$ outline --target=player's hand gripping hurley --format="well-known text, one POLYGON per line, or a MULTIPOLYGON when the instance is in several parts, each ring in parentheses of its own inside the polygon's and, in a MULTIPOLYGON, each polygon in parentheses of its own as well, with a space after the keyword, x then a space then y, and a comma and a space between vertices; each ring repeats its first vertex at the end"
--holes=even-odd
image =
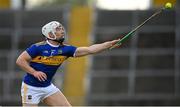
POLYGON ((116 44, 112 45, 109 49, 114 49, 112 48, 118 47, 130 37, 132 36, 132 34, 140 28, 151 19, 156 16, 160 14, 161 12, 162 14, 162 11, 166 9, 170 9, 172 6, 172 4, 170 3, 166 3, 165 7, 164 7, 157 11, 147 19, 138 26, 131 31, 118 41, 116 44))

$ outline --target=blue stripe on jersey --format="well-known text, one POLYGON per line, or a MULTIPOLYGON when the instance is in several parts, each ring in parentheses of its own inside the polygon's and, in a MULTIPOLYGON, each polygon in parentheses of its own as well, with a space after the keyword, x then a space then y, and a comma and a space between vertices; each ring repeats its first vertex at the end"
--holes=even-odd
POLYGON ((47 80, 42 82, 40 81, 36 78, 30 74, 27 73, 25 77, 24 78, 24 82, 29 85, 39 87, 45 87, 50 85, 53 77, 55 74, 58 68, 68 57, 72 57, 74 55, 76 48, 77 47, 71 46, 67 46, 65 45, 57 47, 53 47, 46 43, 46 41, 39 43, 37 43, 32 45, 28 48, 26 49, 27 53, 31 56, 32 59, 29 65, 37 71, 41 71, 47 74, 47 80))

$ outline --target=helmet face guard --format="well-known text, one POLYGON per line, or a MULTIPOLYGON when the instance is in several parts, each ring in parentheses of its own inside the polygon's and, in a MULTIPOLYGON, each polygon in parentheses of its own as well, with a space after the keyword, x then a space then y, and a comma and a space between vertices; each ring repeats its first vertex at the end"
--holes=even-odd
POLYGON ((56 28, 59 27, 63 27, 64 28, 61 23, 60 23, 56 21, 53 21, 48 23, 42 27, 42 34, 49 40, 51 40, 61 43, 65 40, 65 36, 61 37, 62 38, 57 39, 55 32, 56 32, 56 28), (51 33, 55 36, 54 37, 50 37, 49 33, 51 33))

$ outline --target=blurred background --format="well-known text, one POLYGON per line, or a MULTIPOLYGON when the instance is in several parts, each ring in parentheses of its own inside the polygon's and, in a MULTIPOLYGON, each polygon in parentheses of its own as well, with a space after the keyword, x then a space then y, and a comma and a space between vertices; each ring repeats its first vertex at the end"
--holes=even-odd
POLYGON ((63 64, 58 71, 53 81, 56 85, 65 95, 72 105, 87 106, 107 106, 144 105, 148 106, 161 105, 180 105, 180 19, 180 0, 0 0, 0 105, 4 106, 11 105, 21 105, 21 99, 20 92, 22 79, 25 72, 16 66, 15 62, 19 54, 32 44, 44 40, 44 38, 41 33, 41 27, 48 22, 55 20, 61 22, 65 27, 68 33, 66 40, 67 43, 77 46, 88 46, 97 43, 103 42, 121 37, 138 25, 160 8, 167 2, 171 2, 175 7, 174 9, 166 11, 154 18, 148 23, 135 33, 135 35, 118 49, 108 50, 102 53, 86 57, 78 58, 71 58, 63 64))

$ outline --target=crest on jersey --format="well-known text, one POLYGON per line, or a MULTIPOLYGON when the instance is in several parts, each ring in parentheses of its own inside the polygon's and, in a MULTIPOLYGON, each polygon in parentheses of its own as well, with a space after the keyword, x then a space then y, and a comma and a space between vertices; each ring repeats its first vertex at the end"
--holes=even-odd
POLYGON ((60 48, 58 51, 58 54, 62 54, 62 50, 60 48))

